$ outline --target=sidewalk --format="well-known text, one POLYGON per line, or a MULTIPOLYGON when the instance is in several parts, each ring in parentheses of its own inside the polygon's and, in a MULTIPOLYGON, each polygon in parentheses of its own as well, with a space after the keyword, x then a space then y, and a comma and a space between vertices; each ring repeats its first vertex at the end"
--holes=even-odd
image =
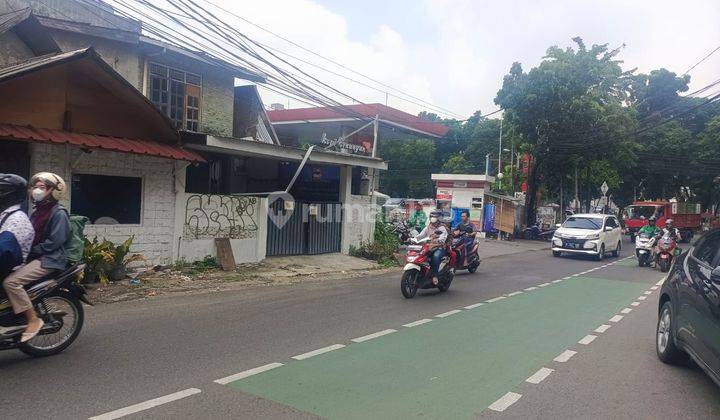
POLYGON ((550 242, 524 240, 502 241, 491 239, 479 239, 479 252, 481 260, 484 259, 500 256, 509 255, 531 251, 548 250, 550 249, 550 242))

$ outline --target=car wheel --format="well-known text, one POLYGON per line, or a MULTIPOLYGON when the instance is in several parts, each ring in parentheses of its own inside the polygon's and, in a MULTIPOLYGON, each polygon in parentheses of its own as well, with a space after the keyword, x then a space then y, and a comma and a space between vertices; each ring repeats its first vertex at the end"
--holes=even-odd
POLYGON ((618 241, 616 248, 612 253, 613 257, 618 257, 620 253, 621 249, 621 241, 618 241))
POLYGON ((559 257, 561 256, 561 252, 559 251, 553 251, 552 253, 553 257, 559 257))
POLYGON ((662 362, 670 364, 677 364, 686 361, 688 357, 686 353, 682 352, 675 344, 674 337, 674 331, 672 327, 673 321, 673 314, 670 301, 666 301, 661 308, 656 331, 656 350, 658 357, 662 362))
POLYGON ((605 251, 605 245, 603 244, 601 244, 601 246, 596 258, 598 261, 602 261, 604 257, 605 251))

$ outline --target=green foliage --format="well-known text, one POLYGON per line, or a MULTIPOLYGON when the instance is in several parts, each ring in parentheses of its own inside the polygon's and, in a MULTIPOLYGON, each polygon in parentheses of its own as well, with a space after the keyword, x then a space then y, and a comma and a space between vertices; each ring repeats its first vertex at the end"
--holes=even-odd
POLYGON ((377 218, 375 224, 375 233, 373 242, 367 243, 361 243, 359 248, 351 247, 350 251, 350 255, 373 260, 384 266, 388 267, 398 265, 394 255, 398 252, 399 241, 396 235, 388 224, 381 218, 377 218))
POLYGON ((130 248, 134 239, 133 235, 121 244, 117 245, 110 241, 104 238, 100 240, 95 236, 92 241, 85 238, 84 252, 83 259, 86 265, 84 276, 84 281, 88 283, 97 282, 104 284, 122 279, 124 277, 127 264, 137 261, 145 261, 141 254, 137 254, 129 255, 130 248))
POLYGON ((454 154, 448 158, 448 159, 443 165, 441 169, 443 173, 460 174, 466 174, 471 172, 473 167, 472 163, 467 160, 462 154, 454 154))

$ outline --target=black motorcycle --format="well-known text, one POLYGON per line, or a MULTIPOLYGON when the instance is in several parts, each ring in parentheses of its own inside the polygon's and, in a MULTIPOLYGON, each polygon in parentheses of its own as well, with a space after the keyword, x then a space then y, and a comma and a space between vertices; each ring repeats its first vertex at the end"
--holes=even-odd
POLYGON ((82 328, 84 320, 84 313, 82 302, 91 305, 86 296, 86 289, 76 281, 86 267, 83 263, 30 284, 26 288, 36 311, 45 324, 34 338, 24 343, 20 343, 20 338, 26 326, 24 315, 17 316, 14 314, 4 289, 0 288, 0 350, 17 349, 29 355, 38 357, 58 354, 68 347, 78 336, 82 328))
POLYGON ((408 244, 411 238, 418 235, 418 231, 413 228, 407 221, 401 220, 399 221, 395 221, 391 223, 391 228, 392 232, 396 234, 401 244, 408 244))

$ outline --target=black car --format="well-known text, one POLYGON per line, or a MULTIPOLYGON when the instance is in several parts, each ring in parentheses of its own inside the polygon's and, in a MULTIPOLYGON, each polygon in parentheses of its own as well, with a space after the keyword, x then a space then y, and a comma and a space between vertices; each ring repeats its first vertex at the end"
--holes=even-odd
POLYGON ((677 363, 686 360, 688 356, 707 372, 716 383, 720 386, 720 228, 707 233, 697 241, 695 245, 678 258, 662 287, 660 296, 656 346, 658 356, 664 363, 677 363))

